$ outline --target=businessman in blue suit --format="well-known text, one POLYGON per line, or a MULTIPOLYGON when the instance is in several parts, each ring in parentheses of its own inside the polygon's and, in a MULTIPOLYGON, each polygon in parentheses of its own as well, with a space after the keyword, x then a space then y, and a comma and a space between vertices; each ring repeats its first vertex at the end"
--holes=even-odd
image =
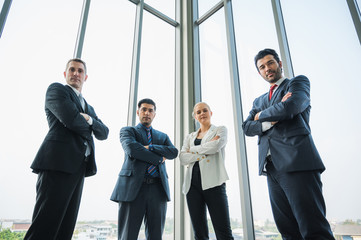
POLYGON ((276 52, 271 49, 264 49, 255 56, 255 64, 259 73, 270 85, 270 92, 262 95, 254 100, 252 109, 248 117, 243 124, 243 130, 247 136, 258 136, 259 156, 259 175, 267 175, 267 179, 272 210, 277 227, 283 238, 288 240, 311 239, 317 240, 334 239, 330 226, 325 216, 326 212, 324 199, 322 193, 322 184, 320 175, 325 169, 312 138, 309 124, 310 110, 310 83, 307 77, 302 75, 289 79, 284 78, 282 72, 282 64, 276 52))
POLYGON ((138 102, 138 108, 137 112, 140 122, 136 127, 123 127, 120 132, 120 141, 124 150, 125 155, 125 159, 112 195, 111 200, 119 203, 118 222, 118 240, 136 240, 138 236, 141 225, 144 217, 146 238, 153 240, 161 240, 164 228, 166 217, 167 201, 170 201, 170 195, 167 174, 165 164, 165 159, 173 159, 177 157, 178 151, 172 143, 167 135, 152 128, 151 124, 156 114, 156 105, 152 99, 143 99, 138 102))
POLYGON ((95 160, 95 152, 93 136, 99 140, 106 140, 109 130, 102 122, 95 113, 94 108, 83 99, 81 94, 83 86, 87 79, 86 63, 80 59, 70 59, 67 64, 64 72, 64 76, 67 84, 54 83, 49 86, 46 93, 45 106, 45 110, 49 126, 49 130, 31 166, 34 172, 38 174, 38 178, 36 186, 36 201, 33 214, 32 223, 24 239, 27 240, 70 240, 72 237, 78 214, 84 182, 84 177, 95 175, 97 171, 95 160))

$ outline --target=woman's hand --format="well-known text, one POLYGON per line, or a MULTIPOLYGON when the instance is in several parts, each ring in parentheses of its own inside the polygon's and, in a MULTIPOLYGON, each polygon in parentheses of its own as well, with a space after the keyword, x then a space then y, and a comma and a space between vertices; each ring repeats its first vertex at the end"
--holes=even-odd
POLYGON ((220 139, 219 138, 221 137, 219 136, 215 136, 215 137, 210 140, 213 141, 220 139))

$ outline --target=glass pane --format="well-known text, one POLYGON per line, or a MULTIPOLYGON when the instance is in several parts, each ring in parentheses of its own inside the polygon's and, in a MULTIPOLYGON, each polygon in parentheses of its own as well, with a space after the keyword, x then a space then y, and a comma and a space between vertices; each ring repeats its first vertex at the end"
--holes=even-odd
POLYGON ((30 166, 48 130, 44 107, 45 93, 48 86, 54 82, 65 82, 63 74, 67 60, 71 58, 73 54, 82 6, 81 1, 66 0, 59 2, 50 2, 46 0, 35 0, 33 1, 13 1, 3 34, 0 43, 0 77, 1 81, 0 100, 0 106, 3 116, 0 120, 0 131, 2 135, 0 142, 0 165, 4 167, 0 179, 1 202, 0 207, 0 219, 31 219, 35 200, 35 187, 37 176, 31 172, 30 166))
POLYGON ((110 130, 107 141, 96 141, 96 156, 98 171, 97 175, 94 177, 87 178, 84 187, 83 196, 78 220, 113 220, 113 224, 117 224, 118 210, 118 204, 109 200, 118 177, 124 158, 124 152, 119 140, 119 130, 127 124, 130 78, 134 29, 135 9, 134 5, 126 1, 108 0, 106 4, 101 1, 92 1, 90 8, 86 32, 82 58, 86 61, 88 69, 88 78, 84 88, 83 95, 94 107, 99 117, 106 124, 110 130))
MULTIPOLYGON (((254 56, 261 50, 265 48, 272 48, 279 52, 277 38, 272 9, 271 1, 265 0, 261 0, 256 3, 249 1, 233 1, 233 15, 235 23, 235 28, 240 80, 243 112, 243 119, 247 118, 252 107, 253 101, 255 98, 266 92, 269 88, 268 84, 260 77, 254 63, 254 56)), ((253 213, 255 230, 261 230, 278 233, 273 223, 273 217, 269 201, 266 177, 258 175, 258 152, 257 137, 246 137, 247 152, 253 213)), ((260 239, 262 235, 257 235, 255 239, 260 239)))
MULTIPOLYGON (((228 142, 225 151, 226 160, 225 158, 226 167, 230 180, 226 182, 230 215, 234 237, 241 237, 243 233, 241 221, 241 215, 240 196, 238 180, 236 144, 235 140, 233 114, 231 94, 231 88, 229 72, 229 66, 224 15, 224 11, 219 11, 200 26, 201 81, 202 93, 202 101, 208 103, 213 113, 212 118, 212 124, 219 126, 223 125, 227 127, 228 133, 228 142)), ((210 232, 210 239, 216 239, 212 228, 210 232)))
POLYGON ((198 0, 198 7, 199 17, 201 17, 203 15, 208 11, 213 8, 216 4, 220 2, 222 0, 198 0))
POLYGON ((2 8, 5 1, 6 0, 0 0, 0 12, 2 8))
POLYGON ((361 90, 361 84, 358 72, 360 64, 361 48, 346 1, 330 1, 324 0, 315 2, 310 0, 306 0, 301 3, 296 1, 282 1, 283 10, 294 67, 295 75, 304 74, 311 80, 312 115, 310 124, 313 131, 313 137, 319 152, 326 166, 326 170, 322 175, 324 195, 327 207, 327 218, 333 221, 360 220, 361 206, 361 192, 355 190, 359 181, 359 169, 361 168, 358 135, 361 131, 359 120, 361 116, 359 109, 361 90), (307 10, 307 18, 303 13, 307 10))
MULTIPOLYGON (((166 133, 174 145, 174 100, 175 64, 175 29, 170 25, 144 11, 144 19, 142 40, 140 69, 139 78, 139 87, 138 100, 145 98, 150 98, 154 100, 157 106, 156 116, 153 121, 152 126, 156 129, 166 133)), ((166 165, 172 201, 168 202, 167 219, 163 239, 173 239, 173 225, 174 188, 174 162, 167 159, 166 165)), ((141 234, 139 237, 145 236, 141 234)))
POLYGON ((159 11, 171 18, 174 19, 175 19, 175 0, 145 0, 145 3, 149 5, 159 11))

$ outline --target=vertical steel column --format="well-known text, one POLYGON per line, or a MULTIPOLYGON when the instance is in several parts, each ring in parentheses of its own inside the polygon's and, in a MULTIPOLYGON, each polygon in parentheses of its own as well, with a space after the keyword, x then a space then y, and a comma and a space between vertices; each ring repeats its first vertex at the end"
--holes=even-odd
POLYGON ((3 6, 1 10, 0 17, 0 37, 1 39, 2 34, 5 24, 9 11, 11 6, 12 0, 5 0, 3 4, 3 6))
POLYGON ((127 126, 134 126, 136 122, 136 118, 137 100, 138 93, 139 71, 140 60, 141 42, 142 30, 143 20, 144 0, 140 0, 137 4, 136 17, 134 35, 133 47, 132 64, 131 76, 130 85, 129 100, 128 109, 128 113, 127 126))
POLYGON ((76 58, 81 58, 84 40, 87 23, 88 16, 89 12, 90 4, 90 0, 84 0, 83 3, 83 5, 81 17, 79 25, 77 38, 74 52, 73 57, 76 58))
POLYGON ((361 43, 361 16, 359 7, 356 0, 346 0, 352 17, 356 31, 357 34, 359 39, 360 45, 361 43))
POLYGON ((283 67, 285 76, 289 78, 290 78, 294 77, 294 73, 291 58, 288 42, 287 37, 282 11, 281 7, 280 0, 272 0, 272 5, 275 22, 278 39, 280 49, 281 59, 283 63, 283 67))
MULTIPOLYGON (((189 89, 193 91, 194 97, 194 101, 193 105, 191 109, 193 110, 193 107, 195 103, 202 101, 201 90, 201 76, 200 57, 200 53, 199 32, 199 28, 198 24, 195 23, 198 18, 198 0, 193 0, 192 3, 192 9, 189 9, 192 14, 191 18, 188 20, 192 22, 193 28, 192 26, 193 31, 192 46, 193 46, 192 59, 193 67, 193 81, 194 81, 193 85, 194 89, 189 89)), ((190 39, 187 40, 190 41, 190 39)))
MULTIPOLYGON (((184 77, 186 73, 184 70, 186 66, 184 49, 187 49, 186 42, 182 39, 188 35, 184 32, 187 27, 183 27, 187 24, 187 15, 186 5, 187 1, 177 0, 175 2, 176 20, 179 24, 175 29, 175 119, 175 146, 180 150, 185 136, 185 132, 184 130, 187 123, 186 113, 188 112, 186 106, 184 96, 184 92, 187 92, 184 77)), ((175 240, 181 240, 186 239, 185 227, 186 211, 186 204, 184 196, 182 192, 182 187, 184 179, 184 168, 180 163, 178 160, 174 162, 174 210, 173 208, 174 216, 174 227, 173 231, 175 240)))
POLYGON ((240 87, 237 56, 235 37, 232 5, 230 0, 224 0, 224 4, 228 51, 230 71, 230 75, 232 94, 232 100, 235 132, 236 136, 237 157, 240 193, 241 207, 242 212, 243 234, 245 240, 254 240, 255 238, 253 219, 250 189, 247 156, 245 138, 242 127, 243 119, 242 103, 240 87))
MULTIPOLYGON (((175 145, 179 150, 182 146, 184 138, 188 133, 195 131, 195 125, 191 115, 195 103, 201 101, 200 63, 199 46, 199 34, 198 25, 194 24, 198 16, 198 1, 180 0, 176 0, 176 21, 180 23, 176 28, 176 73, 175 94, 176 98, 175 125, 176 136, 175 145)), ((185 197, 182 192, 182 187, 185 174, 185 169, 177 160, 175 163, 175 207, 174 212, 175 220, 174 239, 179 240, 188 240, 193 239, 193 233, 191 223, 186 204, 185 197)))

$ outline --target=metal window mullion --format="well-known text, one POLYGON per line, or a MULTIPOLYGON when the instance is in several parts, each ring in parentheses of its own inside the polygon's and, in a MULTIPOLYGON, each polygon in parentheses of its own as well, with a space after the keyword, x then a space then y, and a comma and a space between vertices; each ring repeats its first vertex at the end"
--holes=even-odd
POLYGON ((129 94, 128 113, 127 126, 134 126, 136 122, 136 117, 137 101, 138 93, 139 71, 140 62, 141 42, 142 28, 143 22, 143 18, 144 0, 140 0, 137 5, 136 14, 135 26, 134 35, 133 46, 132 65, 131 70, 130 89, 129 94))
POLYGON ((2 35, 2 34, 5 24, 7 18, 12 2, 12 0, 5 0, 2 7, 0 15, 0 39, 2 35))
MULTIPOLYGON (((179 149, 182 147, 183 139, 185 135, 184 132, 185 123, 184 114, 185 116, 184 107, 184 98, 183 94, 184 90, 184 73, 183 68, 184 70, 183 60, 184 58, 183 49, 184 51, 182 38, 187 34, 183 33, 184 28, 181 27, 184 20, 183 14, 184 14, 183 6, 182 6, 184 2, 180 0, 176 0, 175 16, 177 22, 182 23, 175 28, 175 119, 175 146, 179 149)), ((174 227, 173 231, 175 240, 179 240, 186 239, 184 230, 185 226, 185 220, 186 210, 185 199, 182 192, 182 186, 184 179, 184 167, 180 163, 180 161, 174 161, 174 210, 173 208, 174 216, 174 227)))
MULTIPOLYGON (((195 23, 198 18, 198 0, 194 0, 192 5, 192 22, 193 35, 192 33, 193 39, 192 44, 193 48, 192 49, 193 73, 193 82, 194 80, 193 86, 194 100, 193 104, 202 101, 201 88, 201 76, 200 55, 200 48, 199 29, 199 25, 195 23)), ((190 64, 192 64, 191 61, 190 64)), ((191 130, 193 129, 188 129, 191 130)), ((194 128, 193 131, 195 130, 194 128)))
POLYGON ((346 0, 348 5, 353 22, 356 30, 356 32, 358 36, 360 44, 361 44, 361 16, 359 7, 356 0, 346 0))
POLYGON ((84 40, 87 23, 88 16, 89 12, 90 4, 90 0, 84 0, 83 3, 83 5, 81 17, 79 25, 77 38, 73 56, 75 57, 73 58, 81 58, 84 40))
POLYGON ((283 67, 285 76, 290 78, 294 77, 294 73, 292 63, 289 47, 288 42, 285 26, 281 7, 280 0, 272 0, 272 5, 275 22, 276 29, 277 33, 280 50, 282 62, 283 62, 283 67))
POLYGON ((232 99, 234 123, 237 152, 237 157, 240 193, 241 208, 242 212, 243 234, 245 240, 254 240, 255 238, 253 219, 250 189, 247 156, 245 138, 242 127, 243 119, 242 103, 241 96, 239 76, 237 56, 234 26, 231 0, 224 0, 225 20, 226 24, 227 40, 228 53, 230 70, 230 75, 232 94, 232 99))
MULTIPOLYGON (((174 20, 157 10, 149 5, 145 3, 144 4, 144 10, 145 10, 157 17, 171 25, 175 27, 176 27, 180 24, 178 22, 174 20)), ((139 0, 128 0, 135 4, 138 4, 139 2, 139 0)))
POLYGON ((202 16, 197 20, 196 19, 196 24, 200 25, 202 23, 205 21, 220 9, 223 7, 224 3, 224 1, 222 0, 218 3, 212 8, 208 11, 202 16))
POLYGON ((144 9, 150 13, 166 22, 175 27, 179 26, 178 25, 178 23, 179 22, 175 21, 159 11, 155 9, 149 5, 145 3, 144 5, 144 9))

